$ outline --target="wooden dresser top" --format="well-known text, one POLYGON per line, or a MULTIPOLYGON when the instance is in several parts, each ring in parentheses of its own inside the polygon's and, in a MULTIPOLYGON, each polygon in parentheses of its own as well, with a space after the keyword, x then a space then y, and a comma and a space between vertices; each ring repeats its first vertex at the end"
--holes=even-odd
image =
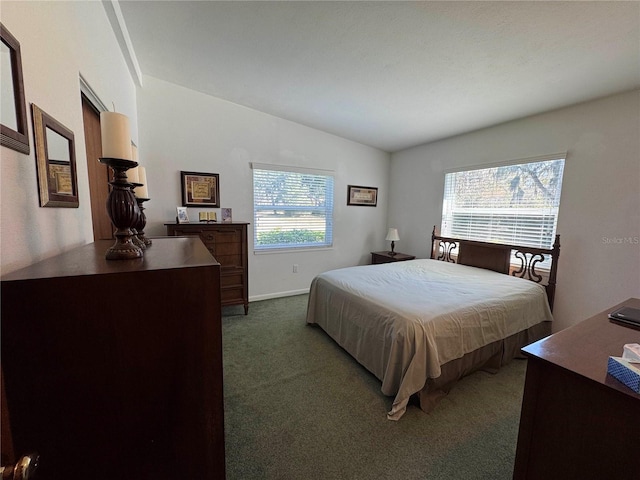
POLYGON ((640 394, 635 393, 616 379, 607 374, 607 362, 609 356, 622 356, 623 346, 630 343, 640 343, 640 330, 614 323, 608 319, 608 313, 622 306, 629 306, 640 309, 640 299, 631 298, 588 319, 523 348, 522 350, 526 355, 555 365, 559 367, 640 399, 640 394))
POLYGON ((2 276, 1 281, 16 281, 29 279, 96 275, 190 267, 219 265, 199 239, 186 237, 163 237, 153 239, 153 244, 145 250, 144 258, 129 260, 105 260, 105 252, 115 242, 111 240, 102 240, 79 247, 2 276))

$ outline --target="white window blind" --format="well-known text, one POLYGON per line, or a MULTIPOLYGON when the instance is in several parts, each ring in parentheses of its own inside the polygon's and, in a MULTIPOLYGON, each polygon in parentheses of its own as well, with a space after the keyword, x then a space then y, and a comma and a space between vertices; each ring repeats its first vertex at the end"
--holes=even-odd
POLYGON ((443 203, 442 228, 442 235, 473 240, 543 248, 551 248, 555 238, 563 175, 564 159, 557 157, 552 159, 512 165, 506 165, 482 169, 455 172, 446 174, 443 203))
POLYGON ((329 171, 275 165, 253 164, 254 224, 254 250, 259 251, 294 248, 331 247, 333 242, 333 212, 334 180, 333 173, 329 171))

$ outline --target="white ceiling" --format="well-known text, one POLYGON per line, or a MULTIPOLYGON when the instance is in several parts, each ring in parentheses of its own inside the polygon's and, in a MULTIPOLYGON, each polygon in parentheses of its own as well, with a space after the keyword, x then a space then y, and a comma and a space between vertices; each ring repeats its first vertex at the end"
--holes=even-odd
POLYGON ((494 2, 364 2, 303 1, 299 2, 140 1, 120 0, 119 4, 142 74, 151 76, 391 152, 408 147, 603 96, 640 87, 640 2, 540 2, 536 1, 494 2))

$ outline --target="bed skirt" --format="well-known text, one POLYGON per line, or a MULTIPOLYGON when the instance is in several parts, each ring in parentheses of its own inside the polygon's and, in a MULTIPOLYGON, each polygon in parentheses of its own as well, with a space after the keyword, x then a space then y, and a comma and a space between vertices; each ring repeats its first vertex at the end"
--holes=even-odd
POLYGON ((545 321, 527 329, 510 336, 505 339, 496 341, 469 353, 460 358, 441 365, 442 374, 437 378, 429 378, 422 390, 415 394, 418 398, 421 410, 427 413, 431 412, 442 398, 447 395, 457 381, 475 371, 480 370, 496 373, 501 367, 517 357, 525 358, 520 354, 520 349, 524 346, 539 340, 551 334, 551 321, 545 321))

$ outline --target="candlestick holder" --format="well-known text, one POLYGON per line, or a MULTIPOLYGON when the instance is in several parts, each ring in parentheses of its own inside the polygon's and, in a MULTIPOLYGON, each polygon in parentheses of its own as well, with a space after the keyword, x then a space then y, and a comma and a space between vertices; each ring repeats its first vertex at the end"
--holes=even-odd
POLYGON ((135 182, 130 182, 130 189, 136 201, 136 206, 135 219, 133 223, 130 228, 132 233, 132 242, 137 246, 143 250, 146 250, 146 245, 139 235, 138 225, 140 224, 142 213, 140 209, 140 204, 135 194, 135 188, 142 186, 143 184, 135 182))
POLYGON ((152 244, 152 240, 146 237, 144 231, 146 224, 146 215, 144 214, 144 210, 143 203, 149 200, 148 198, 143 198, 135 197, 140 211, 139 219, 136 225, 137 234, 137 238, 148 248, 152 244))
POLYGON ((138 165, 136 161, 114 158, 100 158, 99 162, 109 166, 114 171, 114 178, 109 184, 113 187, 107 198, 107 212, 116 230, 115 234, 116 240, 113 246, 108 249, 105 256, 107 260, 123 260, 134 259, 143 257, 143 250, 134 243, 131 228, 135 223, 139 214, 139 208, 126 175, 127 170, 138 165))

